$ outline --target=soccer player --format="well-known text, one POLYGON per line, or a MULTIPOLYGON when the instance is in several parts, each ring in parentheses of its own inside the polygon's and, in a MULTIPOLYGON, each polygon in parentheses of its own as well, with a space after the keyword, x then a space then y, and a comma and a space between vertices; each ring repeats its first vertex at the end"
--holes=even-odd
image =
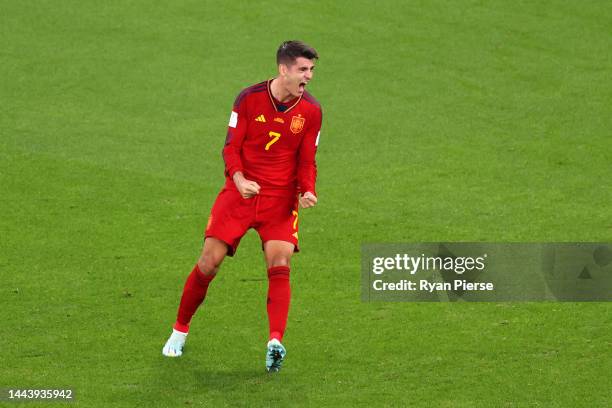
POLYGON ((234 255, 241 239, 249 228, 254 228, 261 237, 268 277, 267 309, 269 324, 269 340, 267 344, 266 367, 269 372, 279 371, 287 351, 281 342, 285 331, 290 300, 290 261, 293 253, 298 251, 298 203, 301 208, 313 207, 317 202, 315 183, 317 174, 315 156, 319 139, 322 116, 321 105, 304 89, 312 78, 318 54, 313 48, 300 41, 285 41, 277 51, 278 76, 242 90, 235 100, 231 114, 223 153, 226 181, 212 208, 205 232, 205 239, 201 256, 186 281, 173 330, 162 351, 166 357, 180 357, 193 315, 205 298, 209 286, 225 257, 234 255))

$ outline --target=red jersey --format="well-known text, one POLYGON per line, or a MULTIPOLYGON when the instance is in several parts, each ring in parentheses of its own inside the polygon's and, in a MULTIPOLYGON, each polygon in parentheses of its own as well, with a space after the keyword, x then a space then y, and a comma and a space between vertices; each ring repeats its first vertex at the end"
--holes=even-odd
POLYGON ((316 195, 315 186, 317 170, 315 158, 320 132, 322 113, 319 103, 306 91, 299 97, 285 104, 281 104, 273 98, 270 88, 271 79, 244 89, 235 100, 228 127, 228 131, 223 152, 223 157, 225 164, 226 188, 237 190, 232 178, 236 171, 242 171, 246 179, 257 182, 261 187, 260 194, 281 196, 294 195, 298 192, 303 193, 309 191, 316 195))

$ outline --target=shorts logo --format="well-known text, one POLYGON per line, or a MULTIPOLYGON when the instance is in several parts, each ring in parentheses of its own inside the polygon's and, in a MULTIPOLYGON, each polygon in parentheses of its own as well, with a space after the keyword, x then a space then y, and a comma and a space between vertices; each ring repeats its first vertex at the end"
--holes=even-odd
POLYGON ((298 114, 298 116, 293 116, 291 122, 290 129, 292 133, 297 134, 301 132, 304 126, 305 120, 301 115, 302 114, 298 114))
POLYGON ((256 121, 266 123, 266 120, 264 115, 262 114, 258 116, 255 120, 256 121))

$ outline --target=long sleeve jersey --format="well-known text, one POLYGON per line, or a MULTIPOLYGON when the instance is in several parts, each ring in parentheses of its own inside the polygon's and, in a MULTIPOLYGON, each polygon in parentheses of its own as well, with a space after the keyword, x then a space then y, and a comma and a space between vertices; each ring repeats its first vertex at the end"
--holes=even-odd
POLYGON ((280 103, 273 98, 270 88, 271 79, 244 89, 235 100, 229 122, 227 135, 223 151, 223 157, 225 164, 226 188, 236 189, 232 178, 235 172, 241 171, 247 179, 257 182, 261 186, 260 194, 284 196, 300 193, 311 192, 316 195, 315 187, 317 172, 315 156, 319 140, 322 120, 322 111, 318 102, 306 91, 299 97, 285 104, 280 103))

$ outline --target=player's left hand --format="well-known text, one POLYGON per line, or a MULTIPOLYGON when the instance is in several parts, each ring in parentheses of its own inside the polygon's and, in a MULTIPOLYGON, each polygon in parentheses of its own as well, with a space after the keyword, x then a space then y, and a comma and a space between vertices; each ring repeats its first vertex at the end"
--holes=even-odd
POLYGON ((307 208, 315 206, 317 202, 317 198, 313 193, 309 192, 305 192, 304 194, 299 196, 299 203, 301 208, 307 208))

